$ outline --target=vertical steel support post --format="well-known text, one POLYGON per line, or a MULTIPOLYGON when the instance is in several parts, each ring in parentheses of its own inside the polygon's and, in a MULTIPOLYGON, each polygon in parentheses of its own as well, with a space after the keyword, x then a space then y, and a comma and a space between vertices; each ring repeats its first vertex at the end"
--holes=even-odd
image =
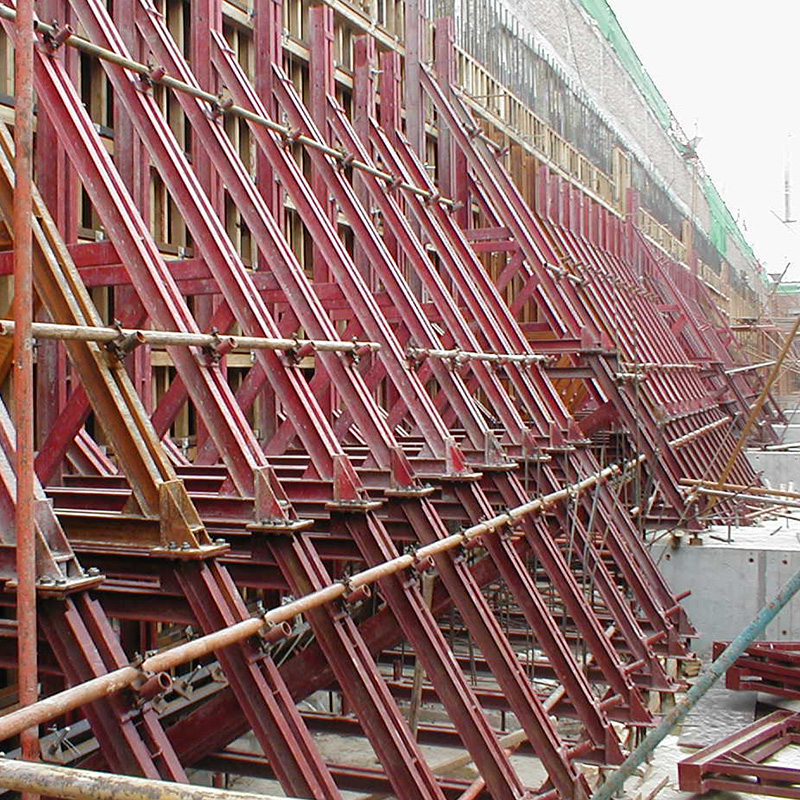
MULTIPOLYGON (((38 691, 36 584, 36 538, 35 525, 33 340, 32 335, 33 309, 33 237, 32 214, 33 177, 34 113, 33 65, 34 31, 33 0, 22 0, 18 7, 15 48, 15 186, 13 226, 15 244, 14 257, 14 297, 15 317, 14 350, 15 366, 13 382, 14 412, 17 441, 15 468, 17 478, 16 519, 17 616, 18 634, 18 692, 20 705, 36 703, 38 691)), ((32 727, 21 734, 22 755, 27 760, 38 760, 38 729, 32 727)))

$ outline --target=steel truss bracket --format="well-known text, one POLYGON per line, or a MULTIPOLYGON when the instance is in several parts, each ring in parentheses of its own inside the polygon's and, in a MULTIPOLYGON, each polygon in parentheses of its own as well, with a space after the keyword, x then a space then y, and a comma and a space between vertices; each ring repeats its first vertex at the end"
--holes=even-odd
MULTIPOLYGON (((183 552, 195 551, 199 554, 193 557, 205 557, 208 546, 212 544, 198 513, 188 494, 183 481, 176 479, 162 482, 159 486, 160 533, 162 545, 172 550, 179 549, 183 552)), ((211 547, 217 554, 226 551, 226 546, 216 544, 211 547)))
POLYGON ((146 554, 153 557, 166 557, 172 560, 199 560, 216 558, 225 554, 230 550, 230 546, 227 542, 223 544, 215 544, 203 545, 196 547, 179 547, 171 546, 150 548, 146 554))
POLYGON ((281 525, 286 526, 287 532, 296 529, 297 517, 286 494, 281 486, 274 469, 270 466, 256 468, 253 472, 254 484, 254 525, 259 526, 264 525, 271 529, 281 525))
MULTIPOLYGON (((57 579, 52 583, 48 583, 48 576, 41 577, 37 583, 37 597, 44 599, 61 599, 68 595, 83 591, 94 589, 105 581, 105 575, 98 574, 75 578, 57 579)), ((6 583, 5 589, 16 588, 16 581, 6 583)))

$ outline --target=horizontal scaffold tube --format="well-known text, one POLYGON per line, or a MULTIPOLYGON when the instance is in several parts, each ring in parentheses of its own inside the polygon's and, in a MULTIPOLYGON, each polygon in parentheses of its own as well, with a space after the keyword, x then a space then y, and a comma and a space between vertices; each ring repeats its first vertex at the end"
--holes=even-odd
POLYGON ((645 372, 674 371, 699 371, 703 369, 702 365, 687 363, 668 363, 646 362, 621 362, 621 367, 627 370, 645 372))
POLYGON ((611 465, 574 484, 511 509, 456 533, 372 567, 267 611, 262 615, 250 618, 147 657, 138 664, 126 666, 72 687, 43 699, 32 705, 17 709, 0 718, 0 741, 4 741, 30 727, 43 724, 83 705, 144 681, 149 677, 211 654, 215 651, 246 639, 269 631, 293 620, 296 616, 350 594, 360 587, 372 584, 386 577, 416 566, 423 568, 433 556, 469 544, 480 537, 510 526, 529 514, 545 511, 548 507, 574 497, 614 477, 623 477, 646 458, 641 455, 625 463, 611 465))
MULTIPOLYGON (((117 327, 98 327, 34 322, 33 335, 35 339, 68 341, 74 340, 122 344, 128 342, 132 346, 143 344, 154 346, 193 346, 227 352, 234 351, 269 350, 292 351, 302 350, 315 351, 336 351, 354 353, 380 350, 380 344, 366 341, 313 340, 306 339, 253 337, 249 336, 172 332, 144 329, 128 329, 117 327)), ((0 336, 13 336, 15 325, 12 320, 0 320, 0 336)))
POLYGON ((452 349, 442 349, 420 348, 410 347, 407 351, 409 358, 420 360, 430 357, 445 360, 452 360, 456 362, 481 361, 500 364, 509 363, 516 363, 527 365, 541 363, 549 363, 555 360, 553 356, 537 354, 501 353, 494 353, 467 351, 458 348, 452 349))
POLYGON ((713 497, 733 499, 745 500, 751 503, 771 504, 777 506, 793 508, 800 508, 800 502, 781 498, 777 496, 754 494, 744 491, 724 491, 708 488, 704 486, 694 486, 687 497, 692 497, 697 494, 701 494, 713 497))
MULTIPOLYGON (((164 85, 175 91, 180 91, 209 104, 213 114, 240 117, 265 127, 281 136, 288 143, 296 142, 324 153, 344 166, 365 172, 385 181, 391 186, 416 194, 431 202, 437 202, 453 207, 454 202, 426 189, 406 183, 398 177, 363 162, 340 150, 324 144, 293 129, 234 104, 231 99, 216 95, 168 75, 162 67, 144 64, 118 54, 76 35, 69 26, 53 25, 37 20, 35 24, 36 31, 45 35, 52 44, 52 49, 66 44, 94 57, 122 67, 142 76, 144 82, 148 85, 156 83, 164 85)), ((16 21, 16 11, 0 4, 0 17, 16 21)))
POLYGON ((281 796, 256 794, 148 779, 130 776, 97 772, 48 764, 29 762, 0 758, 0 789, 75 800, 292 800, 281 796))
POLYGON ((684 486, 700 486, 711 489, 722 490, 733 492, 745 492, 758 495, 782 497, 800 500, 800 492, 768 488, 769 487, 751 486, 739 484, 725 483, 719 484, 713 481, 685 478, 680 480, 679 483, 684 486))
POLYGON ((763 362, 741 366, 725 370, 725 375, 731 375, 740 373, 774 366, 776 363, 775 359, 763 362))
POLYGON ((732 421, 730 417, 724 417, 687 433, 670 441, 669 445, 674 448, 679 448, 689 443, 697 438, 726 425, 732 421))

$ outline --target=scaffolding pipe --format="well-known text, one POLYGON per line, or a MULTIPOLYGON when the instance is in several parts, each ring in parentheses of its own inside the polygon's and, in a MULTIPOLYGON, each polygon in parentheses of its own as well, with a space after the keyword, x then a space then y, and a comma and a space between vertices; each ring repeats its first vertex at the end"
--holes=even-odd
POLYGON ((7 739, 34 725, 40 725, 79 707, 107 696, 158 673, 165 672, 189 661, 202 658, 220 649, 254 636, 268 634, 275 626, 290 622, 297 616, 349 594, 355 590, 412 567, 425 568, 432 557, 469 543, 479 537, 513 524, 526 515, 545 510, 551 505, 572 498, 606 480, 628 474, 645 456, 640 456, 623 465, 613 464, 570 486, 509 510, 452 535, 362 571, 254 617, 147 657, 138 664, 126 666, 67 689, 0 717, 0 742, 7 739))
POLYGON ((686 363, 668 363, 646 362, 621 362, 620 366, 626 370, 650 372, 669 371, 699 371, 703 369, 702 365, 686 363))
MULTIPOLYGON (((36 579, 34 393, 32 325, 33 321, 33 232, 34 52, 35 34, 33 0, 20 0, 18 7, 14 61, 15 67, 15 111, 14 128, 15 150, 15 178, 12 226, 15 245, 14 260, 14 313, 17 323, 13 343, 14 359, 13 396, 16 437, 15 448, 15 467, 16 487, 15 510, 16 566, 17 577, 16 600, 18 661, 17 678, 19 704, 25 707, 35 704, 38 698, 36 579)), ((23 760, 36 761, 39 756, 38 727, 32 723, 19 731, 23 760)), ((22 800, 33 800, 38 794, 25 791, 22 800)))
POLYGON ((798 571, 770 603, 764 606, 755 618, 725 650, 687 693, 685 697, 666 715, 658 726, 650 731, 641 743, 626 760, 593 795, 591 800, 611 800, 612 796, 623 788, 625 782, 653 751, 664 738, 682 721, 695 705, 717 681, 734 663, 794 596, 800 588, 800 571, 798 571))
POLYGON ((38 793, 42 795, 73 800, 292 800, 292 798, 277 797, 273 795, 256 794, 148 779, 123 775, 95 772, 88 770, 0 758, 0 787, 6 790, 38 793))
POLYGON ((715 498, 743 499, 749 502, 764 503, 768 503, 773 505, 791 508, 800 508, 800 502, 780 498, 773 496, 756 495, 743 491, 732 492, 708 488, 704 486, 696 486, 691 491, 690 495, 703 494, 715 498))
POLYGON ((773 360, 769 361, 746 365, 729 369, 724 371, 724 374, 729 375, 737 374, 748 371, 774 366, 777 361, 773 360))
POLYGON ((725 417, 701 427, 684 435, 669 441, 669 445, 674 448, 679 448, 689 443, 695 439, 729 423, 733 420, 729 417, 725 417))
MULTIPOLYGON (((800 500, 800 492, 789 491, 756 486, 748 486, 740 484, 725 483, 721 485, 721 490, 736 492, 745 492, 762 495, 769 497, 774 496, 800 500)), ((720 485, 715 482, 689 478, 679 480, 680 484, 686 486, 698 486, 715 489, 720 485)))
MULTIPOLYGON (((753 405, 738 440, 716 480, 716 488, 725 483, 730 476, 740 456, 746 447, 750 435, 756 425, 757 420, 770 394, 772 387, 781 373, 782 367, 794 343, 795 338, 800 330, 800 314, 798 314, 790 330, 786 335, 776 359, 765 381, 761 392, 756 401, 753 405)), ((709 513, 715 504, 715 497, 710 497, 705 512, 709 513)))
MULTIPOLYGON (((308 350, 355 353, 380 350, 380 344, 367 341, 314 340, 289 338, 271 338, 233 335, 199 334, 141 329, 127 329, 119 327, 98 327, 34 322, 32 326, 33 338, 38 339, 65 341, 77 340, 123 345, 129 342, 131 347, 143 344, 154 346, 194 346, 229 352, 233 350, 279 350, 283 351, 308 350)), ((18 327, 13 320, 0 320, 0 336, 12 336, 18 327)))
POLYGON ((494 353, 467 351, 456 348, 452 349, 412 348, 407 350, 408 357, 419 361, 429 357, 445 360, 452 360, 457 363, 471 361, 480 361, 499 364, 510 363, 515 363, 527 365, 553 362, 553 357, 539 354, 494 353))

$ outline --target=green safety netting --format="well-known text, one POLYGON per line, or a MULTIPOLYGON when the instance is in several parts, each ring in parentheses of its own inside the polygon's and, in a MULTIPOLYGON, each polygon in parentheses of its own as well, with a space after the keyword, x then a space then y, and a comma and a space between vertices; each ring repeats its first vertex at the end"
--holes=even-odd
MULTIPOLYGON (((606 0, 578 0, 584 9, 592 16, 604 36, 611 45, 667 133, 682 152, 686 150, 686 145, 674 136, 678 127, 668 104, 647 72, 619 23, 612 9, 606 0)), ((710 209, 712 221, 711 230, 711 240, 722 255, 726 254, 728 235, 734 239, 745 256, 755 262, 755 254, 710 178, 702 175, 700 182, 710 209)))

